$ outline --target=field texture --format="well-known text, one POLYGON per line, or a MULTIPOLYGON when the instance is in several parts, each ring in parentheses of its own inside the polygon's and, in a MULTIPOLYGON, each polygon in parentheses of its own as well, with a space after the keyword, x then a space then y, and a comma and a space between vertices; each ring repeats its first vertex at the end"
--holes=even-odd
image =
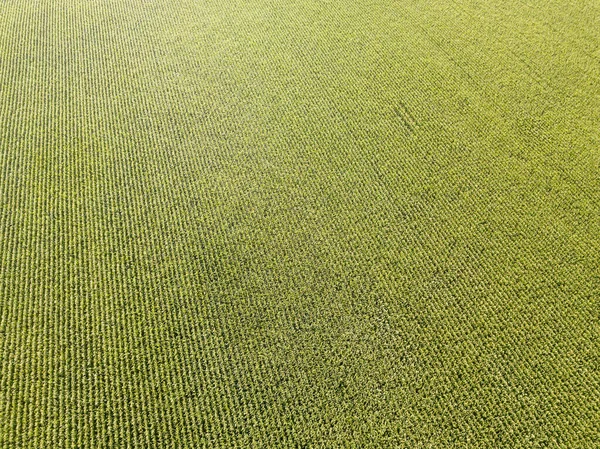
POLYGON ((593 0, 26 0, 2 0, 0 10, 0 448, 600 448, 600 2, 593 0))

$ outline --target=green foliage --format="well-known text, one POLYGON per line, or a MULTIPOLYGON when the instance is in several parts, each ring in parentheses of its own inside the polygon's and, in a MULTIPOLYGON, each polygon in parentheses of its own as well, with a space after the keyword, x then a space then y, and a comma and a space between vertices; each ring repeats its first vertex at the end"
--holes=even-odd
POLYGON ((268 0, 3 0, 0 5, 0 448, 265 448, 441 448, 600 447, 600 213, 600 9, 597 1, 544 1, 268 0))

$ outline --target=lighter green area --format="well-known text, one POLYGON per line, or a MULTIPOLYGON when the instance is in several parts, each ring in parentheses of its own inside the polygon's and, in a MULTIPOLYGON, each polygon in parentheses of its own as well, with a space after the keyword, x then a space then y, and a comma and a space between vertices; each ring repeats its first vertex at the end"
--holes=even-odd
POLYGON ((592 448, 600 445, 600 3, 593 0, 366 0, 4 0, 0 2, 0 448, 592 448))

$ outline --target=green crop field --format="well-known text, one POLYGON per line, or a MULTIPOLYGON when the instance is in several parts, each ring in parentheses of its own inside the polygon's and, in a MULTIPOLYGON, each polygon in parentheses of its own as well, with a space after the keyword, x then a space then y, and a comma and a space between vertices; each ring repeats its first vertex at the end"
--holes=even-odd
POLYGON ((0 448, 293 448, 600 448, 600 0, 0 0, 0 448))

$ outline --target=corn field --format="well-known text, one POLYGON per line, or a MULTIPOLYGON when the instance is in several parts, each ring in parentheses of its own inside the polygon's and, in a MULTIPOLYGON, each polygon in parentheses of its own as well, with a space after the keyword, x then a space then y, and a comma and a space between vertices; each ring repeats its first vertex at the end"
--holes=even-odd
POLYGON ((600 2, 593 0, 366 0, 4 0, 0 2, 0 448, 600 448, 600 2))

